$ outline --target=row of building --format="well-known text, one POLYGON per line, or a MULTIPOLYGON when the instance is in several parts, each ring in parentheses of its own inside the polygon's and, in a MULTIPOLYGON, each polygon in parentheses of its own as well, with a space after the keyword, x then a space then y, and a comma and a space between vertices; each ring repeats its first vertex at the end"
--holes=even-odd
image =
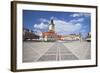
POLYGON ((41 37, 37 35, 32 31, 28 29, 24 28, 23 31, 23 39, 24 41, 29 40, 35 40, 40 38, 41 37))
MULTIPOLYGON (((32 40, 45 41, 55 41, 62 40, 60 41, 74 40, 82 40, 81 34, 72 34, 64 36, 65 35, 60 35, 55 32, 55 25, 53 20, 53 18, 50 22, 48 31, 46 32, 42 32, 42 35, 41 36, 37 35, 32 31, 27 30, 29 29, 24 29, 23 34, 23 36, 24 40, 28 40, 28 39, 32 40)), ((88 39, 90 39, 91 34, 90 33, 88 39)))

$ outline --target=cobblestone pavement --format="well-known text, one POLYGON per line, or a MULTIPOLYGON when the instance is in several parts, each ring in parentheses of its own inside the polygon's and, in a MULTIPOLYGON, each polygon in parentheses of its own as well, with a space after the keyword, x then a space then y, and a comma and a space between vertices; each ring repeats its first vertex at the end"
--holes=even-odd
MULTIPOLYGON (((78 51, 72 50, 71 51, 72 48, 77 48, 77 47, 75 47, 75 45, 74 46, 74 47, 72 47, 73 45, 72 42, 67 43, 65 42, 66 43, 58 42, 24 42, 23 45, 23 62, 33 62, 48 61, 54 61, 69 60, 78 60, 82 58, 79 57, 84 55, 84 54, 78 53, 82 51, 80 50, 78 49, 76 49, 78 51), (78 56, 79 55, 81 56, 78 56)), ((89 47, 85 47, 86 49, 84 49, 81 50, 87 53, 89 53, 88 55, 86 54, 85 55, 87 57, 89 58, 85 58, 82 59, 87 59, 90 58, 90 54, 90 50, 89 52, 90 49, 87 49, 87 48, 91 48, 89 47), (84 51, 85 50, 87 51, 84 51)), ((89 44, 85 43, 87 44, 80 43, 82 45, 86 46, 87 45, 91 45, 89 44)), ((74 44, 77 43, 75 42, 74 42, 74 44)), ((78 44, 79 45, 79 42, 77 42, 78 44)), ((80 46, 78 47, 79 49, 80 46)))

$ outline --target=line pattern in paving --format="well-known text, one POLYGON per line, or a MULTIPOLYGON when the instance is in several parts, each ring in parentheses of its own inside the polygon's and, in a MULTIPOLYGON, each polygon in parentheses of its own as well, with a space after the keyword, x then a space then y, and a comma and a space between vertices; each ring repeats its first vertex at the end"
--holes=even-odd
POLYGON ((53 46, 49 48, 47 52, 43 53, 45 54, 41 56, 37 61, 54 61, 67 60, 78 60, 78 59, 72 52, 68 50, 69 49, 62 44, 63 43, 57 42, 53 45, 53 46))
POLYGON ((91 43, 89 42, 84 41, 80 42, 81 41, 67 42, 62 42, 56 41, 58 42, 23 42, 23 53, 22 57, 23 56, 22 58, 23 62, 33 62, 48 61, 53 61, 68 60, 84 60, 91 59, 91 43))

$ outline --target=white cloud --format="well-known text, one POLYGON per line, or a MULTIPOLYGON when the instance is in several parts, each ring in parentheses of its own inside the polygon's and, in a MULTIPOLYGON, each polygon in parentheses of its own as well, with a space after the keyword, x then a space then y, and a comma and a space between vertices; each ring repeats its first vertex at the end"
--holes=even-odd
POLYGON ((33 30, 35 34, 41 36, 42 35, 42 31, 38 30, 39 29, 35 29, 33 30))
POLYGON ((76 13, 71 15, 73 17, 80 17, 82 15, 77 13, 76 13))
POLYGON ((80 18, 78 19, 74 19, 69 21, 70 23, 74 23, 83 22, 84 20, 84 18, 80 18))
POLYGON ((69 16, 74 17, 79 17, 84 16, 87 17, 91 15, 88 13, 75 13, 69 16))
POLYGON ((48 27, 48 25, 43 23, 42 21, 40 24, 34 24, 34 28, 39 29, 44 29, 48 27))
POLYGON ((49 22, 49 20, 42 18, 40 18, 40 21, 43 22, 49 22))
POLYGON ((49 19, 54 19, 57 18, 53 16, 49 19))
POLYGON ((76 21, 80 22, 84 21, 84 18, 80 18, 76 21))
POLYGON ((66 34, 67 34, 79 31, 81 29, 82 25, 79 23, 74 24, 70 22, 66 22, 61 20, 55 20, 54 22, 56 26, 56 28, 55 28, 57 33, 65 35, 66 34))
POLYGON ((84 13, 85 18, 86 17, 88 17, 92 14, 88 13, 84 13))

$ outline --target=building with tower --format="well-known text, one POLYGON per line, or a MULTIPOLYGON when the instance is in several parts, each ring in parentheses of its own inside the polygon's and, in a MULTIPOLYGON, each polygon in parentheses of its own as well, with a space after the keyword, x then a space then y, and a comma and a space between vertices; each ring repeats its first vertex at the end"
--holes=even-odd
MULTIPOLYGON (((48 27, 48 31, 46 32, 42 32, 41 35, 35 35, 37 34, 32 31, 24 28, 23 31, 23 39, 24 41, 29 40, 31 40, 38 41, 36 40, 41 41, 57 41, 58 40, 67 41, 80 40, 81 42, 82 38, 80 33, 78 34, 70 34, 60 35, 55 32, 55 26, 54 21, 55 20, 51 19, 48 27)), ((88 41, 90 41, 91 35, 91 33, 88 33, 88 35, 86 39, 88 41)), ((66 27, 66 29, 67 29, 67 28, 66 27)))
POLYGON ((53 19, 51 19, 49 26, 48 32, 43 32, 42 35, 44 41, 56 41, 58 36, 56 32, 55 31, 55 25, 53 19))
POLYGON ((81 40, 81 35, 80 34, 76 35, 78 34, 72 34, 66 35, 68 34, 64 35, 60 35, 55 32, 55 26, 54 21, 55 20, 51 19, 50 23, 48 27, 49 27, 48 30, 48 32, 42 32, 42 37, 44 41, 55 41, 60 40, 64 41, 71 40, 69 41, 76 40, 81 40))

